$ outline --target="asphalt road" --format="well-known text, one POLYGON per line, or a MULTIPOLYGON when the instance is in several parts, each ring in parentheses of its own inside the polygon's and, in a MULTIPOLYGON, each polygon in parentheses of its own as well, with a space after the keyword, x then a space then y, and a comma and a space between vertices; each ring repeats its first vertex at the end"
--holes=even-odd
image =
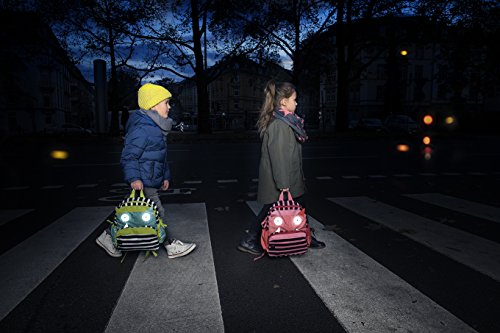
MULTIPOLYGON (((500 137, 436 137, 431 158, 426 160, 419 138, 341 138, 308 142, 304 147, 304 168, 308 186, 307 211, 317 229, 318 238, 327 241, 327 250, 311 250, 303 257, 277 259, 263 258, 257 261, 235 249, 242 232, 254 217, 260 148, 257 142, 205 142, 193 144, 171 144, 168 149, 173 178, 172 188, 161 195, 169 211, 173 211, 172 228, 184 238, 195 238, 201 247, 194 253, 158 274, 173 274, 164 285, 179 292, 166 295, 163 304, 182 300, 163 311, 176 314, 171 319, 162 312, 156 317, 133 320, 125 325, 132 330, 134 322, 151 322, 145 331, 193 330, 186 322, 195 322, 195 331, 260 332, 275 331, 344 332, 404 331, 409 324, 416 331, 464 331, 499 332, 500 274, 493 264, 500 254, 500 199, 497 188, 500 181, 500 137), (213 286, 205 294, 196 289, 192 295, 185 279, 175 279, 185 274, 207 278, 195 285, 213 286), (192 220, 208 226, 197 233, 175 226, 192 220), (409 145, 409 152, 397 151, 399 144, 409 145), (191 216, 201 209, 202 216, 191 216)), ((92 332, 115 331, 124 318, 118 316, 126 299, 124 292, 144 268, 141 254, 131 253, 122 261, 108 257, 93 241, 106 226, 105 216, 129 192, 121 177, 119 162, 121 142, 113 139, 89 140, 27 140, 4 143, 0 148, 3 181, 0 187, 1 209, 0 264, 3 276, 15 278, 2 282, 6 294, 10 284, 20 280, 11 262, 19 262, 19 268, 41 259, 40 266, 51 267, 45 275, 30 265, 28 277, 41 275, 37 282, 24 282, 20 286, 34 285, 19 295, 13 294, 2 300, 4 312, 0 326, 1 332, 44 331, 92 332), (59 222, 75 220, 86 213, 94 220, 63 254, 53 264, 43 261, 52 254, 20 252, 24 245, 41 244, 40 235, 59 222), (53 150, 64 150, 69 156, 59 161, 51 157, 53 150)), ((133 304, 142 304, 140 296, 131 299, 133 304)))

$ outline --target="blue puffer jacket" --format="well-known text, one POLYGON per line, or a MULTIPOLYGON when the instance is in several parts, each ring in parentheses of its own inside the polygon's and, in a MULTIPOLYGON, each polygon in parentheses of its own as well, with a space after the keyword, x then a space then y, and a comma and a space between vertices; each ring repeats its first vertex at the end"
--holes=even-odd
POLYGON ((126 126, 126 131, 125 142, 121 157, 121 163, 124 174, 125 181, 129 184, 136 180, 141 180, 145 187, 160 188, 164 180, 171 180, 170 171, 167 160, 167 144, 164 136, 161 131, 159 126, 147 115, 142 111, 136 111, 130 117, 126 126))

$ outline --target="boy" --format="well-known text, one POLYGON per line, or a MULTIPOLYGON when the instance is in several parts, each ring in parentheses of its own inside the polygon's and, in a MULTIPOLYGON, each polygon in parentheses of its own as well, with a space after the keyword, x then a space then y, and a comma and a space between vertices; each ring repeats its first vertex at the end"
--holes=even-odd
MULTIPOLYGON (((165 212, 158 194, 158 190, 168 190, 170 183, 170 171, 167 160, 167 142, 166 137, 171 127, 171 122, 167 119, 170 108, 169 102, 172 95, 168 90, 161 86, 149 83, 145 83, 138 91, 138 102, 140 109, 132 114, 127 122, 124 148, 121 157, 121 163, 125 180, 134 190, 143 190, 146 197, 152 199, 157 205, 161 218, 165 221, 165 212)), ((185 243, 175 239, 171 240, 167 239, 164 244, 169 258, 177 258, 188 254, 195 249, 196 243, 185 243)), ((119 257, 123 254, 114 247, 109 230, 105 230, 95 241, 112 257, 119 257)))

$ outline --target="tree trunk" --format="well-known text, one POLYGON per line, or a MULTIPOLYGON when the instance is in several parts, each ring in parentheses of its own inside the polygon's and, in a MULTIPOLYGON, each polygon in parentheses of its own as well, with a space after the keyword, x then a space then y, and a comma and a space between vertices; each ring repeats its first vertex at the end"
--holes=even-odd
POLYGON ((395 34, 394 27, 391 26, 388 32, 388 43, 389 41, 386 72, 387 77, 386 81, 385 104, 385 116, 392 114, 402 113, 402 107, 400 89, 400 72, 398 56, 398 51, 396 45, 395 34))
MULTIPOLYGON (((114 44, 115 42, 113 38, 113 29, 109 25, 108 29, 110 54, 111 72, 110 79, 109 102, 109 107, 111 111, 111 120, 109 126, 109 132, 111 136, 119 136, 120 132, 119 127, 119 122, 117 102, 117 86, 116 82, 117 78, 116 59, 114 44)), ((106 115, 108 115, 109 110, 106 110, 106 115)))
POLYGON ((339 0, 338 4, 337 17, 337 68, 337 108, 335 118, 335 126, 336 130, 343 131, 347 129, 348 125, 348 100, 349 96, 348 83, 348 72, 346 58, 344 24, 343 20, 345 9, 345 0, 339 0))
POLYGON ((209 104, 206 72, 204 66, 202 44, 202 33, 199 26, 199 19, 198 0, 191 0, 191 13, 193 37, 193 43, 195 59, 195 75, 197 91, 198 123, 198 132, 205 134, 211 133, 211 129, 209 115, 209 104))

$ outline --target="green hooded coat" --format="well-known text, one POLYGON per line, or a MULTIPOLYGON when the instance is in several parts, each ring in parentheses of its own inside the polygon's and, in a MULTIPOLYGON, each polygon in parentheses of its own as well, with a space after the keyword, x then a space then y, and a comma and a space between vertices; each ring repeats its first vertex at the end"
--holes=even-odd
POLYGON ((302 145, 295 137, 293 130, 289 125, 277 119, 273 119, 264 133, 261 149, 261 155, 259 169, 259 177, 257 201, 262 204, 269 204, 278 200, 280 192, 279 189, 285 188, 289 188, 293 198, 302 196, 306 191, 305 180, 302 168, 302 145))

